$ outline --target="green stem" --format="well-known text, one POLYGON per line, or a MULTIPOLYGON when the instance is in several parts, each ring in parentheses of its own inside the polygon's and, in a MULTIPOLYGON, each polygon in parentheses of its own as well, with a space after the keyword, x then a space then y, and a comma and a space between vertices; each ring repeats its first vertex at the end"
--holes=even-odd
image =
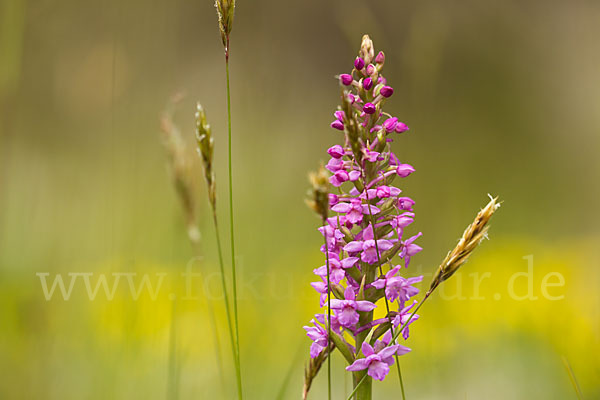
POLYGON ((234 358, 234 364, 237 365, 237 360, 238 360, 236 347, 235 344, 230 311, 229 299, 225 276, 223 256, 219 230, 217 218, 216 210, 213 206, 213 220, 214 224, 217 243, 221 280, 222 287, 225 304, 226 313, 233 356, 234 358))
MULTIPOLYGON (((375 222, 372 211, 370 201, 368 194, 368 189, 366 189, 365 192, 368 207, 369 211, 370 221, 373 231, 373 238, 375 242, 375 245, 379 268, 380 275, 383 275, 383 271, 380 252, 379 253, 377 238, 375 222)), ((398 355, 394 353, 397 369, 398 377, 400 385, 402 397, 403 400, 407 399, 406 398, 401 369, 398 355)), ((384 296, 387 314, 389 316, 390 326, 390 333, 393 338, 394 335, 394 328, 390 312, 389 302, 385 293, 385 286, 384 289, 384 296)), ((365 170, 363 167, 363 178, 365 175, 365 170)), ((366 187, 366 182, 364 182, 364 186, 366 187)), ((394 342, 391 340, 390 344, 394 342)))
POLYGON ((565 356, 562 357, 563 364, 564 364, 569 376, 572 385, 576 393, 577 397, 579 400, 583 400, 583 396, 579 384, 571 367, 570 364, 565 356))
MULTIPOLYGON (((425 296, 417 306, 411 314, 409 318, 396 332, 392 340, 393 341, 397 340, 399 335, 410 322, 416 313, 427 299, 428 299, 432 291, 428 291, 425 296)), ((346 400, 351 400, 352 396, 358 391, 359 387, 364 386, 363 384, 367 377, 366 373, 362 379, 358 382, 350 396, 346 400)))
POLYGON ((230 224, 231 257, 232 273, 233 301, 234 318, 235 322, 236 356, 236 375, 238 387, 238 398, 242 400, 243 396, 241 370, 239 336, 238 311, 237 306, 237 282, 236 275, 235 252, 234 227, 233 187, 232 164, 232 140, 231 117, 230 79, 229 78, 229 37, 227 37, 226 50, 225 54, 227 103, 228 125, 228 159, 229 181, 229 202, 230 224))
POLYGON ((178 361, 177 352, 176 311, 176 301, 172 301, 171 322, 169 333, 169 366, 168 370, 167 393, 167 400, 178 400, 178 361))
POLYGON ((362 371, 363 376, 362 377, 355 386, 353 390, 347 398, 347 400, 351 400, 357 394, 357 398, 361 400, 371 400, 371 389, 372 379, 368 376, 367 371, 362 371))
MULTIPOLYGON (((215 348, 215 357, 219 371, 221 386, 224 396, 226 387, 224 376, 223 361, 222 363, 220 336, 214 309, 213 301, 206 295, 206 302, 208 310, 210 323, 211 323, 213 332, 215 348)), ((213 208, 215 227, 217 234, 217 238, 219 257, 220 261, 222 282, 227 310, 228 316, 229 317, 229 310, 226 287, 224 276, 224 270, 223 266, 219 235, 218 234, 218 228, 216 224, 216 212, 213 208)), ((198 258, 201 254, 199 243, 193 240, 190 240, 198 258)), ((230 338, 233 339, 230 317, 228 319, 229 328, 230 334, 230 338)), ((232 340, 232 351, 235 351, 232 340)))

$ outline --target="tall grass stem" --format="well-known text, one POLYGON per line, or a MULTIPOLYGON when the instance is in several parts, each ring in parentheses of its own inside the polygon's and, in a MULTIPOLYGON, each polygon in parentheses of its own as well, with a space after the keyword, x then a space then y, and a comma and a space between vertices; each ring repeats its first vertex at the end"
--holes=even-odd
POLYGON ((235 343, 230 308, 228 292, 225 277, 224 264, 222 248, 218 223, 216 209, 213 208, 213 221, 215 229, 220 270, 221 281, 223 292, 224 299, 225 303, 226 315, 228 323, 229 333, 231 345, 234 364, 237 371, 237 360, 238 362, 237 349, 235 343))
POLYGON ((238 387, 238 398, 242 400, 243 396, 240 355, 239 334, 238 312, 237 305, 237 285, 235 255, 234 216, 233 195, 232 151, 231 105, 230 88, 229 65, 229 38, 227 37, 225 56, 226 78, 227 105, 228 125, 228 165, 229 187, 229 202, 230 224, 231 258, 233 298, 233 305, 235 326, 236 364, 236 375, 238 387))

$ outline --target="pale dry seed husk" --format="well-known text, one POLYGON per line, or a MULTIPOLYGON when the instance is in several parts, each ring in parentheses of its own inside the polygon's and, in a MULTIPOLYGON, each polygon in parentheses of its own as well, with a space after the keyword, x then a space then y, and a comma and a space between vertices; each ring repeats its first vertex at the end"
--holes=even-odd
POLYGON ((331 343, 328 350, 323 351, 316 357, 310 360, 307 366, 305 366, 305 374, 302 398, 306 400, 313 381, 322 366, 327 359, 329 353, 335 349, 335 344, 331 343))
POLYGON ((468 259, 471 254, 483 239, 487 237, 488 223, 495 211, 501 206, 497 201, 497 197, 493 199, 490 195, 491 200, 477 215, 472 224, 467 227, 455 248, 450 251, 437 270, 432 281, 429 291, 433 291, 438 285, 452 276, 468 259))

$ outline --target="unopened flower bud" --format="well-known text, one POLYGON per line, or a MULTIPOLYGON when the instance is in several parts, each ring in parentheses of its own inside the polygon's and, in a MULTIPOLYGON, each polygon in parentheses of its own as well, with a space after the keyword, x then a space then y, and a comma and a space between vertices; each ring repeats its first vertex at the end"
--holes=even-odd
POLYGON ((370 78, 365 78, 362 83, 363 88, 366 90, 370 90, 372 87, 372 79, 370 78))
POLYGON ((343 131, 344 130, 344 126, 343 122, 342 122, 338 120, 334 120, 330 125, 332 128, 343 131))
POLYGON ((383 86, 380 91, 380 93, 383 97, 388 98, 394 93, 394 92, 393 88, 389 86, 383 86))
POLYGON ((383 126, 388 133, 393 132, 396 127, 398 123, 398 119, 395 117, 391 117, 393 118, 388 118, 385 122, 384 120, 383 126))
POLYGON ((373 64, 369 64, 366 69, 366 73, 368 77, 369 76, 373 75, 376 70, 375 71, 375 66, 373 64))
POLYGON ((374 114, 376 110, 376 108, 374 104, 372 103, 366 103, 363 108, 363 111, 367 114, 374 114))
POLYGON ((345 153, 345 152, 342 146, 340 145, 335 145, 331 147, 327 151, 329 155, 334 158, 337 159, 341 158, 345 153))
POLYGON ((398 122, 396 126, 395 127, 395 132, 400 133, 402 133, 409 130, 409 127, 405 124, 402 122, 398 122))
POLYGON ((352 84, 353 80, 352 76, 348 74, 341 74, 340 76, 340 80, 343 85, 348 86, 352 84))
POLYGON ((363 69, 365 65, 365 61, 360 57, 357 57, 354 62, 355 69, 359 71, 363 69))
POLYGON ((375 58, 375 62, 378 64, 383 64, 385 60, 385 56, 383 52, 381 51, 380 51, 375 58))
POLYGON ((397 167, 396 172, 398 176, 403 178, 408 176, 416 170, 410 165, 408 164, 399 164, 397 167))
POLYGON ((366 64, 370 64, 374 57, 374 46, 372 41, 368 35, 364 35, 362 39, 361 47, 359 53, 360 57, 365 61, 366 64))
POLYGON ((328 195, 329 199, 329 204, 332 206, 338 203, 339 201, 339 197, 335 194, 331 193, 328 195))

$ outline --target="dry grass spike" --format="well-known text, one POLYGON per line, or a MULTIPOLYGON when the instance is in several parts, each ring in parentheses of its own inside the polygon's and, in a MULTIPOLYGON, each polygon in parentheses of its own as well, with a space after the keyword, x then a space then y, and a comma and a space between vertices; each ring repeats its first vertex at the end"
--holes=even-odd
POLYGON ((484 238, 487 238, 488 223, 495 211, 500 207, 500 203, 497 202, 497 198, 490 197, 490 201, 477 215, 472 224, 467 227, 455 248, 450 251, 439 267, 435 274, 428 292, 432 292, 441 283, 451 277, 468 259, 471 254, 484 238))

